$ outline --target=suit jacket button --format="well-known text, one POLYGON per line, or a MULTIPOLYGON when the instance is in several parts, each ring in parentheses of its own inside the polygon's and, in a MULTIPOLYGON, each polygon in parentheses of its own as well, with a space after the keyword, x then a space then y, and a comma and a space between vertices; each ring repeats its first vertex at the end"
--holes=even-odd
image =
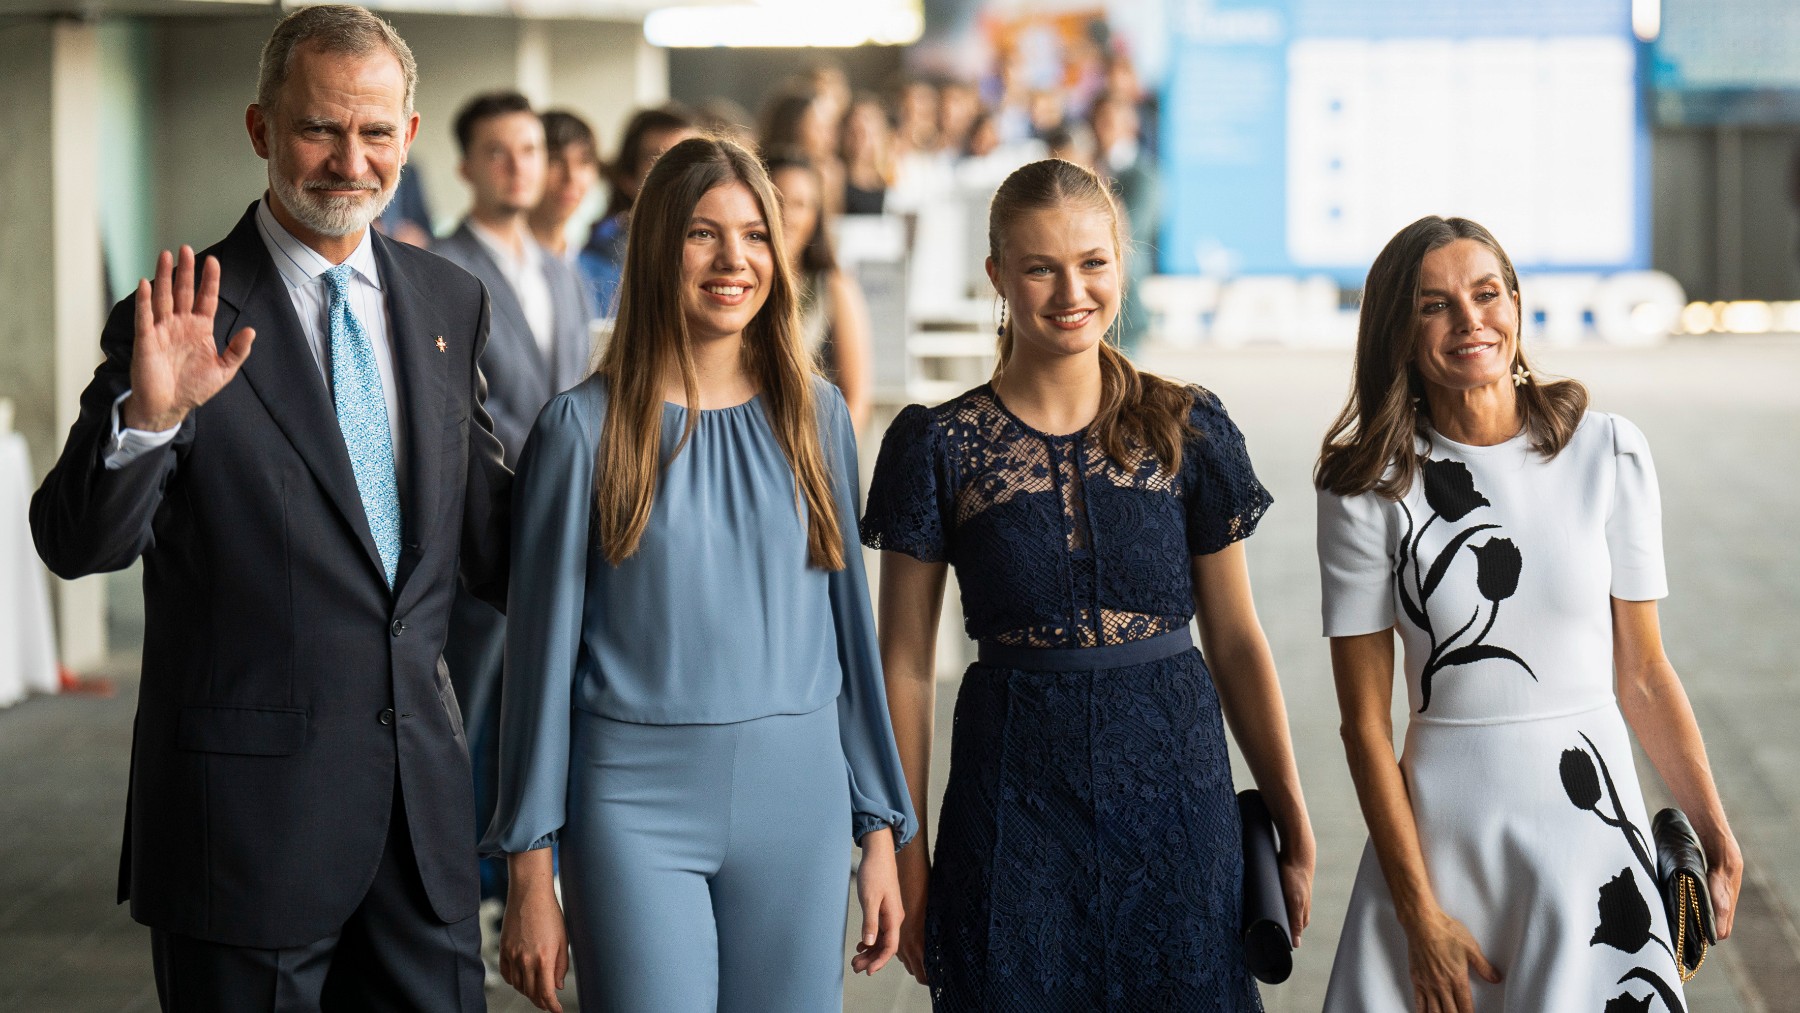
POLYGON ((392 622, 390 629, 393 637, 398 638, 402 633, 405 628, 405 624, 402 620, 396 619, 392 622))
POLYGON ((379 723, 385 726, 390 726, 394 723, 395 713, 392 708, 385 708, 380 713, 378 717, 379 723))

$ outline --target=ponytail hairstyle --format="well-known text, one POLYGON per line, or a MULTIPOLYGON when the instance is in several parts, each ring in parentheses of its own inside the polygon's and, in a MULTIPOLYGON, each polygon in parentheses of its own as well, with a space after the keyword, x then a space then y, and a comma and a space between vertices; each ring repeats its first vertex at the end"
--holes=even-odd
MULTIPOLYGON (((1089 429, 1107 456, 1116 464, 1127 468, 1147 451, 1170 475, 1180 471, 1183 442, 1195 434, 1190 419, 1197 389, 1137 369, 1117 347, 1116 317, 1098 347, 1102 389, 1099 409, 1089 429)), ((1030 212, 1103 212, 1110 220, 1117 266, 1122 280, 1129 241, 1125 220, 1107 184, 1090 169, 1065 160, 1047 159, 1028 164, 1010 174, 997 190, 990 205, 988 233, 989 255, 997 269, 1006 261, 1008 226, 1030 212)), ((1003 376, 1015 347, 1010 316, 999 333, 995 382, 1003 376)))
MULTIPOLYGON (((1407 493, 1421 464, 1416 442, 1427 435, 1430 419, 1425 386, 1416 366, 1422 262, 1427 254, 1464 238, 1486 247, 1497 259, 1505 292, 1513 299, 1517 317, 1513 367, 1534 373, 1524 351, 1518 277, 1511 259, 1487 229, 1469 219, 1426 216, 1400 230, 1373 261, 1363 289, 1351 393, 1324 438, 1313 476, 1316 487, 1342 497, 1371 491, 1395 501, 1407 493)), ((1515 391, 1532 448, 1549 459, 1567 445, 1588 406, 1588 391, 1573 379, 1544 380, 1535 376, 1515 391)))
MULTIPOLYGON (((610 394, 597 462, 595 519, 599 545, 609 562, 617 566, 637 551, 649 520, 659 477, 667 462, 661 455, 664 376, 680 372, 689 406, 700 398, 690 335, 680 302, 681 268, 684 243, 695 208, 705 194, 718 186, 744 184, 757 199, 767 224, 773 267, 766 303, 744 330, 743 365, 758 385, 771 428, 795 476, 796 507, 806 512, 809 565, 827 571, 845 567, 845 548, 818 425, 812 366, 800 342, 798 298, 772 186, 757 157, 732 140, 711 137, 688 139, 670 148, 655 164, 636 200, 623 266, 615 328, 597 369, 607 380, 610 394)), ((669 459, 681 453, 698 424, 698 410, 689 410, 685 429, 669 459)))

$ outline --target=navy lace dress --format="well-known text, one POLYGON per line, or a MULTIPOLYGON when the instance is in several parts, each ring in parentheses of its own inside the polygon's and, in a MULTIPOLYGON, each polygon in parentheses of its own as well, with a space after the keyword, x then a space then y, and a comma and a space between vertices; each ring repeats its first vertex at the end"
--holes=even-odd
POLYGON ((1180 472, 1172 476, 1147 454, 1116 463, 1085 433, 1049 436, 1019 421, 985 385, 935 408, 907 407, 885 434, 861 530, 867 546, 954 565, 960 585, 967 633, 981 643, 981 660, 967 671, 956 705, 949 782, 941 813, 926 918, 927 960, 935 1010, 948 1011, 1261 1011, 1260 997, 1243 966, 1238 927, 1242 871, 1240 834, 1221 712, 1209 672, 1186 632, 1194 610, 1191 556, 1216 551, 1250 534, 1272 500, 1254 475, 1242 437, 1214 395, 1198 389, 1180 472))

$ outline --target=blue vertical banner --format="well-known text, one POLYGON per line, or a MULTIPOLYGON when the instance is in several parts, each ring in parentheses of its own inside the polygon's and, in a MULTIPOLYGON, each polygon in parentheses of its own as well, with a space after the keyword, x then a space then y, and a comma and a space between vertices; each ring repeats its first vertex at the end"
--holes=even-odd
POLYGON ((1159 155, 1164 177, 1165 217, 1160 229, 1158 268, 1166 274, 1228 274, 1282 270, 1285 265, 1285 196, 1287 67, 1290 14, 1286 0, 1167 0, 1171 45, 1161 108, 1164 116, 1159 155))

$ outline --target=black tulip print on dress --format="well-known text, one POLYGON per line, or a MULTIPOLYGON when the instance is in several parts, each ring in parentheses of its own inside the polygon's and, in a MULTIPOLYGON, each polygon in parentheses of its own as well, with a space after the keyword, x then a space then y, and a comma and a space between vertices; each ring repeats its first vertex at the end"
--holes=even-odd
POLYGON ((1426 501, 1435 513, 1450 522, 1456 522, 1477 508, 1492 504, 1474 488, 1472 474, 1461 462, 1428 460, 1424 464, 1424 488, 1426 501))
POLYGON ((1560 775, 1567 795, 1572 803, 1581 811, 1595 811, 1602 796, 1598 773, 1593 760, 1584 750, 1570 749, 1563 752, 1560 764, 1560 775))
POLYGON ((1585 733, 1579 733, 1587 749, 1569 749, 1562 752, 1560 772, 1565 790, 1572 804, 1582 811, 1591 812, 1604 823, 1620 830, 1651 883, 1657 882, 1657 872, 1648 847, 1648 840, 1641 830, 1632 823, 1626 813, 1604 757, 1585 733), (1602 800, 1600 786, 1602 779, 1612 815, 1601 811, 1599 804, 1602 800))
POLYGON ((1588 945, 1607 945, 1628 953, 1636 953, 1652 941, 1673 956, 1666 942, 1652 932, 1652 917, 1649 905, 1639 887, 1632 869, 1628 866, 1600 889, 1598 901, 1599 922, 1588 945))
POLYGON ((1483 545, 1470 547, 1478 563, 1478 590, 1485 599, 1495 603, 1511 597, 1517 588, 1522 568, 1522 556, 1515 544, 1508 538, 1492 538, 1483 545))
MULTIPOLYGON (((1579 733, 1586 747, 1563 750, 1558 768, 1567 798, 1579 810, 1590 813, 1607 825, 1619 829, 1639 865, 1643 867, 1653 889, 1658 880, 1645 835, 1627 816, 1604 756, 1585 733, 1579 733), (1610 814, 1601 810, 1604 801, 1611 810, 1610 814)), ((1674 958, 1669 944, 1651 931, 1654 915, 1629 864, 1597 890, 1598 923, 1588 945, 1605 945, 1633 955, 1652 942, 1674 958)), ((1648 1013, 1652 997, 1660 998, 1668 1013, 1686 1013, 1681 998, 1665 977, 1640 965, 1631 969, 1618 979, 1618 985, 1634 981, 1646 983, 1654 993, 1640 998, 1627 991, 1606 1002, 1603 1013, 1648 1013)))
POLYGON ((1468 546, 1477 563, 1477 589, 1488 604, 1486 622, 1475 636, 1465 642, 1463 638, 1481 618, 1482 606, 1477 606, 1467 623, 1440 641, 1427 608, 1428 601, 1444 579, 1461 549, 1478 533, 1499 528, 1497 524, 1475 523, 1458 532, 1425 569, 1419 555, 1424 534, 1440 518, 1451 524, 1492 503, 1475 488, 1472 473, 1459 461, 1426 459, 1423 463, 1424 496, 1432 514, 1419 525, 1404 502, 1400 504, 1408 522, 1393 575, 1402 606, 1409 619, 1428 635, 1431 645, 1422 673, 1420 714, 1429 708, 1434 677, 1442 670, 1486 660, 1503 660, 1518 665, 1535 681, 1533 669, 1511 649, 1485 642, 1496 621, 1501 602, 1516 593, 1524 562, 1517 546, 1510 538, 1492 537, 1482 544, 1468 546))
MULTIPOLYGON (((1643 967, 1635 967, 1620 978, 1618 983, 1622 985, 1632 981, 1642 981, 1652 989, 1655 996, 1661 999, 1666 1010, 1676 1013, 1687 1013, 1680 996, 1665 978, 1643 967)), ((1610 1013, 1622 1000, 1630 1003, 1634 999, 1628 991, 1606 1003, 1605 1013, 1610 1013)), ((1651 996, 1646 995, 1635 1006, 1625 1005, 1621 1009, 1649 1011, 1651 996)))

